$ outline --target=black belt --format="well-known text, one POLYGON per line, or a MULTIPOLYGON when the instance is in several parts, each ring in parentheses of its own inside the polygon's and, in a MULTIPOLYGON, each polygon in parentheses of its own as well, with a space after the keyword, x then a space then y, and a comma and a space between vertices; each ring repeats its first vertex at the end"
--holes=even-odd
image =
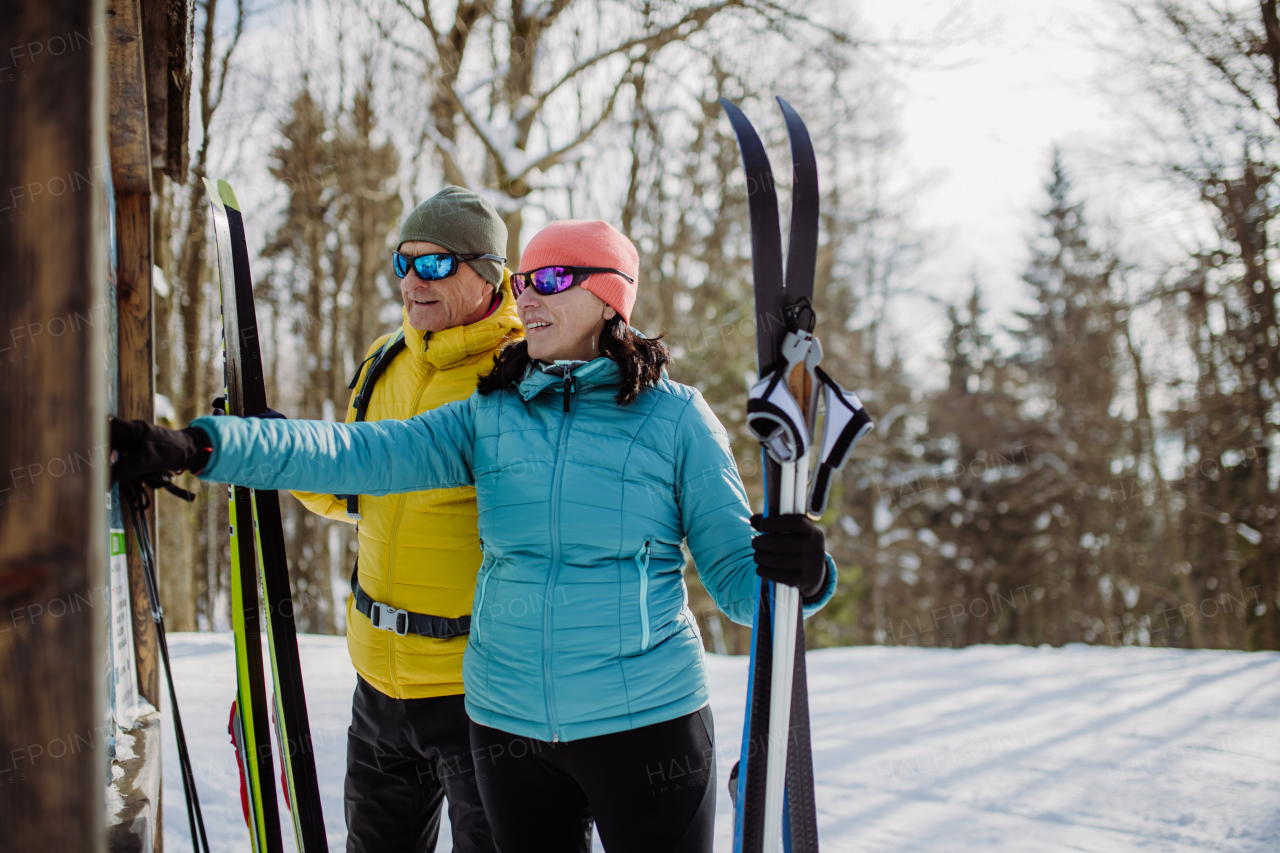
POLYGON ((358 585, 358 568, 352 574, 351 585, 358 611, 369 618, 373 627, 400 635, 413 634, 444 640, 470 633, 471 615, 454 618, 448 618, 405 611, 373 600, 358 585))

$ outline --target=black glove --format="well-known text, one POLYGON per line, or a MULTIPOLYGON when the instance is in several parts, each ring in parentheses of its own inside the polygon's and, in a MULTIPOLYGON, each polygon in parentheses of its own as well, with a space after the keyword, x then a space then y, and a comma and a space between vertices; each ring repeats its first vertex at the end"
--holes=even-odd
POLYGON ((824 533, 803 514, 784 514, 767 517, 758 514, 751 517, 751 525, 764 535, 753 537, 752 544, 758 574, 768 580, 797 587, 804 601, 816 600, 828 584, 824 533))
POLYGON ((110 441, 112 453, 111 481, 114 483, 150 474, 181 471, 200 471, 205 467, 211 454, 212 442, 203 430, 193 427, 177 430, 170 429, 140 420, 124 421, 111 417, 109 421, 110 441))
MULTIPOLYGON (((226 407, 226 398, 222 394, 213 399, 211 404, 213 416, 224 416, 227 414, 226 407)), ((251 416, 261 419, 287 419, 287 416, 272 409, 268 408, 264 412, 251 416)))

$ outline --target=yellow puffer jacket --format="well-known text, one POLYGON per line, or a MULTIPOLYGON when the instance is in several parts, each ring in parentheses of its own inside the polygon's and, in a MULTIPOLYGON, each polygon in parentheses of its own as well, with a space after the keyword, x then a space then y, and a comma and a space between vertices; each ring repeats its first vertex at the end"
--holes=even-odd
MULTIPOLYGON (((370 597, 400 609, 451 618, 469 615, 482 558, 476 524, 477 512, 474 488, 360 497, 359 550, 359 584, 370 597)), ((402 310, 406 346, 377 378, 365 420, 406 419, 449 402, 467 398, 474 392, 478 377, 489 370, 499 349, 523 336, 509 284, 509 272, 504 272, 500 305, 492 314, 476 323, 429 334, 413 329, 402 310)), ((364 679, 386 695, 403 699, 463 694, 461 669, 467 636, 441 640, 414 635, 399 636, 373 627, 367 617, 357 612, 352 596, 347 603, 347 642, 354 667, 364 679)), ((330 495, 294 493, 310 510, 330 518, 348 521, 345 502, 330 495)), ((375 341, 368 354, 382 347, 390 334, 375 341)), ((356 409, 349 404, 346 422, 355 421, 356 409)), ((365 366, 355 389, 361 388, 365 366)))

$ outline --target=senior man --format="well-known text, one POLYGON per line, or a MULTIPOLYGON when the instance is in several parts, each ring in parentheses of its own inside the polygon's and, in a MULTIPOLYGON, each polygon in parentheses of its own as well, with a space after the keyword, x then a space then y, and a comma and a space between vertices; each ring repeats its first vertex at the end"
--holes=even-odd
MULTIPOLYGON (((347 612, 347 645, 358 676, 348 743, 345 801, 349 853, 434 851, 443 803, 447 799, 455 852, 494 850, 475 779, 461 670, 476 579, 482 560, 474 488, 373 497, 296 494, 309 509, 327 517, 358 522, 359 550, 347 612)), ((404 419, 470 395, 501 349, 523 336, 504 264, 507 228, 492 206, 472 192, 451 186, 419 205, 406 218, 391 260, 404 303, 401 329, 374 342, 356 376, 346 421, 404 419)))

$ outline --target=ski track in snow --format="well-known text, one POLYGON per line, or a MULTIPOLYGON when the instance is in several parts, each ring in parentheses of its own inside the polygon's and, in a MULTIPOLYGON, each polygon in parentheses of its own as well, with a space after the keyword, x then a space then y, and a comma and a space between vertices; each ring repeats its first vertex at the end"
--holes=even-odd
MULTIPOLYGON (((961 650, 868 647, 819 650, 807 656, 821 845, 827 853, 874 851, 1040 853, 1044 851, 1280 851, 1280 654, 1086 646, 1064 647, 979 646, 961 650)), ((234 687, 234 659, 230 634, 172 634, 169 645, 212 852, 247 850, 235 761, 226 728, 234 687)), ((346 731, 355 679, 343 638, 303 635, 299 641, 331 851, 346 847, 342 802, 346 731)), ((718 744, 716 852, 732 850, 732 813, 724 782, 737 755, 745 699, 746 657, 707 656, 718 744)), ((164 793, 166 850, 190 849, 176 749, 166 720, 164 793)), ((452 849, 446 818, 437 851, 452 849)), ((284 818, 285 848, 293 850, 292 831, 284 818)))

